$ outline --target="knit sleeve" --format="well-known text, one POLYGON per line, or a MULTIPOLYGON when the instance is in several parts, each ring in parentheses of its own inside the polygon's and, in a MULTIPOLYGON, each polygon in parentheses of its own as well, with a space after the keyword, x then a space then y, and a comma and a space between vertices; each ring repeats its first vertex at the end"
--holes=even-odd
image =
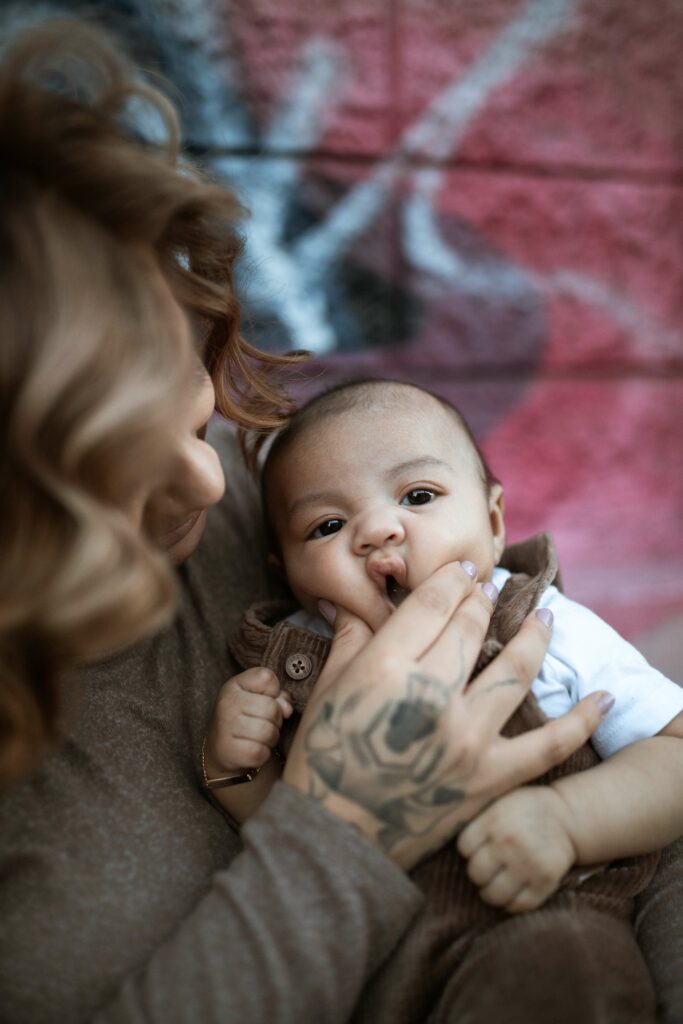
POLYGON ((347 1021, 364 983, 388 955, 408 925, 422 900, 408 878, 369 844, 352 827, 336 819, 293 788, 279 782, 262 808, 243 829, 244 849, 228 870, 216 873, 211 890, 172 937, 159 948, 142 972, 125 983, 115 1000, 96 1017, 98 1024, 119 1024, 233 1021, 284 1024, 306 1021, 326 1024, 347 1021))

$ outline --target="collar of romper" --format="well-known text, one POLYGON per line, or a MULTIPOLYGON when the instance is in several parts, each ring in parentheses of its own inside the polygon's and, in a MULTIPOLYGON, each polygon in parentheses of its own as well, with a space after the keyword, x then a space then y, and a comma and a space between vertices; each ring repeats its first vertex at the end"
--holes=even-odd
MULTIPOLYGON (((266 666, 276 673, 283 688, 287 690, 297 711, 303 710, 329 652, 330 643, 328 639, 286 621, 287 617, 298 608, 293 598, 261 601, 251 606, 246 613, 239 629, 230 642, 230 651, 243 668, 266 666)), ((512 573, 505 585, 497 605, 473 675, 481 671, 515 634, 524 618, 535 605, 546 588, 552 584, 561 587, 556 551, 551 537, 544 533, 506 548, 500 564, 512 573)))

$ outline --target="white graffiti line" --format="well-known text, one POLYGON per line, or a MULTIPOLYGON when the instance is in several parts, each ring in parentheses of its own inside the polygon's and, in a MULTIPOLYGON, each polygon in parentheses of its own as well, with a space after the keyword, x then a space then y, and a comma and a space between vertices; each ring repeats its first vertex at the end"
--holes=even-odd
POLYGON ((534 279, 541 288, 551 295, 565 295, 578 299, 584 304, 604 310, 613 322, 623 329, 632 339, 631 349, 636 354, 661 357, 680 356, 683 351, 683 336, 680 332, 660 326, 654 318, 632 302, 624 293, 595 279, 572 270, 563 269, 547 275, 535 275, 534 279))
POLYGON ((525 268, 495 256, 483 257, 475 260, 470 256, 464 256, 443 241, 434 230, 433 209, 429 200, 416 195, 405 210, 404 239, 409 239, 412 251, 421 253, 418 269, 424 272, 441 286, 446 283, 455 288, 457 293, 518 303, 527 301, 534 288, 534 278, 525 268))
MULTIPOLYGON (((506 26, 491 46, 461 80, 454 80, 435 97, 418 120, 405 131, 394 150, 365 181, 349 191, 322 225, 304 235, 295 248, 297 257, 307 269, 319 275, 340 254, 377 214, 388 198, 396 180, 407 172, 412 159, 428 156, 430 160, 446 158, 453 155, 473 117, 484 107, 492 91, 513 75, 528 58, 533 49, 554 36, 564 27, 576 5, 576 0, 530 0, 520 15, 506 26)), ((423 179, 432 196, 438 181, 433 177, 423 179)), ((419 261, 419 254, 412 252, 408 239, 409 255, 419 261)))
POLYGON ((163 58, 164 64, 172 73, 180 94, 176 98, 183 105, 188 104, 192 119, 190 135, 193 141, 214 147, 244 145, 252 141, 254 135, 243 106, 235 101, 239 88, 240 70, 233 56, 225 51, 224 38, 225 32, 216 17, 216 3, 208 0, 135 0, 136 19, 148 29, 163 58))
POLYGON ((274 115, 270 129, 262 141, 264 149, 273 150, 278 148, 304 150, 310 148, 320 139, 330 108, 329 95, 340 95, 343 87, 343 64, 341 50, 329 41, 322 38, 312 38, 304 46, 300 55, 298 72, 284 104, 274 115))
MULTIPOLYGON (((246 245, 251 294, 262 311, 271 313, 285 326, 295 343, 320 354, 335 349, 338 342, 329 318, 323 283, 334 260, 372 221, 387 200, 398 176, 406 170, 409 158, 426 154, 439 160, 453 153, 473 117, 486 103, 492 90, 515 73, 534 48, 557 32, 566 21, 576 0, 530 0, 520 15, 504 28, 497 39, 461 81, 452 81, 429 105, 421 118, 407 129, 392 155, 382 161, 367 180, 349 191, 320 227, 306 231, 292 247, 282 238, 285 212, 300 176, 300 165, 294 160, 263 159, 252 161, 215 160, 214 166, 237 185, 252 213, 246 245)), ((339 96, 339 51, 319 40, 313 40, 303 53, 300 69, 283 107, 274 116, 263 144, 266 152, 273 149, 311 146, 321 137, 326 115, 330 113, 329 95, 339 96)), ((522 271, 502 264, 473 267, 444 247, 437 264, 443 272, 446 267, 471 289, 483 292, 492 288, 491 271, 506 293, 517 295, 527 287, 522 271)), ((421 216, 421 230, 410 231, 404 241, 409 258, 423 268, 437 237, 432 211, 418 205, 408 211, 418 229, 417 216, 421 216)), ((427 178, 416 181, 424 193, 427 178)))
MULTIPOLYGON (((269 312, 283 324, 296 347, 305 347, 316 353, 330 352, 336 348, 336 334, 331 324, 324 291, 311 285, 298 262, 289 251, 283 232, 286 210, 300 177, 300 162, 290 158, 259 157, 253 160, 216 159, 212 162, 215 170, 229 179, 237 188, 251 212, 245 243, 246 276, 245 285, 259 312, 269 312)), ((305 47, 299 70, 288 93, 287 100, 274 117, 264 143, 266 150, 285 147, 310 148, 321 137, 330 108, 327 100, 330 93, 342 95, 342 62, 337 48, 320 40, 313 40, 305 47)))
MULTIPOLYGON (((299 70, 287 95, 287 99, 272 118, 270 128, 262 142, 263 152, 268 153, 283 148, 305 151, 313 147, 322 136, 330 109, 328 98, 331 93, 340 94, 343 85, 341 55, 336 47, 318 38, 307 43, 302 52, 299 70)), ((258 197, 258 209, 254 211, 256 218, 269 221, 273 245, 281 235, 286 207, 300 178, 301 166, 299 161, 284 158, 266 161, 263 166, 265 172, 261 178, 259 163, 252 168, 249 178, 241 181, 242 186, 258 197), (273 192, 269 201, 265 195, 268 191, 273 192)))

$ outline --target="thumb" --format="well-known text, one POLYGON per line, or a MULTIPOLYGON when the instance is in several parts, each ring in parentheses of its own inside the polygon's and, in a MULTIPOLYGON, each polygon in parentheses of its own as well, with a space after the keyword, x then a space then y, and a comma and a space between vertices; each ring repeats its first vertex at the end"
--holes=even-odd
POLYGON ((332 606, 325 602, 321 610, 328 622, 333 621, 335 632, 329 655, 320 677, 316 685, 316 690, 324 687, 340 674, 353 659, 367 644, 373 635, 371 629, 359 618, 340 606, 332 606))

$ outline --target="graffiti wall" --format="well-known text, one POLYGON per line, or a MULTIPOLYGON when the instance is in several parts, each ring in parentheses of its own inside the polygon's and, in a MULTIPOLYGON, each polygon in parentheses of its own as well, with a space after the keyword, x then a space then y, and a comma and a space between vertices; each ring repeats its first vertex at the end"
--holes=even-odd
MULTIPOLYGON (((187 147, 211 172, 234 186, 250 211, 242 279, 249 337, 270 348, 306 347, 316 354, 314 389, 352 373, 388 375, 427 385, 462 405, 506 489, 511 538, 548 528, 557 539, 567 592, 602 614, 672 675, 683 679, 683 280, 683 6, 676 0, 625 4, 620 0, 145 0, 109 0, 88 6, 128 38, 134 53, 166 76, 182 109, 187 147)), ((31 21, 75 4, 18 2, 2 6, 5 27, 31 21)))

